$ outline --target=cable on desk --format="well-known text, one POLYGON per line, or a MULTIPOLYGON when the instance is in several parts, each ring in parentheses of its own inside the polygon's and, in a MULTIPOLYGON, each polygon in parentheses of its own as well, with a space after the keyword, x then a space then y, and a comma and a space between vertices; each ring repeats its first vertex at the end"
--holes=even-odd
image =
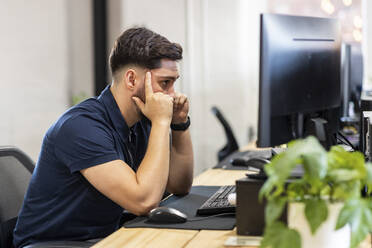
MULTIPOLYGON (((338 130, 337 134, 340 135, 347 144, 348 145, 355 151, 357 151, 357 150, 351 142, 339 131, 338 130)), ((340 138, 339 140, 341 140, 340 138)))

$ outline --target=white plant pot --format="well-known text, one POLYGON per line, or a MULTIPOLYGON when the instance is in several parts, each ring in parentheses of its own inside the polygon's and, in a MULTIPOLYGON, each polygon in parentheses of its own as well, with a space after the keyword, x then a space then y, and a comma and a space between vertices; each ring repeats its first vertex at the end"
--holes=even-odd
POLYGON ((306 218, 304 211, 305 207, 305 203, 290 203, 288 213, 288 227, 295 229, 299 232, 301 236, 301 240, 302 248, 349 248, 350 246, 351 230, 349 225, 346 225, 342 228, 336 231, 335 230, 336 225, 339 213, 342 207, 343 207, 343 203, 336 203, 328 204, 328 216, 326 221, 322 223, 315 233, 316 234, 312 235, 311 230, 306 218))

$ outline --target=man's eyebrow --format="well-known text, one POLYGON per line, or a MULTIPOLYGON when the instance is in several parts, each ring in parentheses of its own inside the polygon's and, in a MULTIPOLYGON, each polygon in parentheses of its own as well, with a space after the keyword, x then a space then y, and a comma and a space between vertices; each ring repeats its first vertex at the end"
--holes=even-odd
POLYGON ((159 79, 167 79, 174 80, 174 81, 178 79, 180 76, 178 75, 177 77, 169 76, 159 76, 159 79))

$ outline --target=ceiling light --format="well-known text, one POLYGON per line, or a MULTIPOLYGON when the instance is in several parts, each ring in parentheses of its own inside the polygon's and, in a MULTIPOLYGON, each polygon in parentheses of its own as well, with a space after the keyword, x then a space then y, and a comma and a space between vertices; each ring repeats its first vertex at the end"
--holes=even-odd
POLYGON ((344 5, 347 6, 351 6, 352 4, 352 0, 343 0, 344 5))
POLYGON ((335 8, 331 1, 329 0, 322 0, 321 3, 321 7, 323 10, 325 12, 330 15, 334 13, 335 9, 335 8))
POLYGON ((361 29, 363 25, 363 21, 361 17, 358 15, 354 17, 353 22, 355 27, 361 29))
POLYGON ((354 29, 353 34, 354 40, 358 42, 361 42, 362 38, 362 34, 360 30, 356 29, 354 29))

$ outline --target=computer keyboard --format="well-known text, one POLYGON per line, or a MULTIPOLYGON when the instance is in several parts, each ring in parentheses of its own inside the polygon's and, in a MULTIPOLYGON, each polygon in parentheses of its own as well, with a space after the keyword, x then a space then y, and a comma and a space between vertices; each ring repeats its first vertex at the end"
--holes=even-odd
POLYGON ((273 150, 271 149, 264 149, 262 150, 251 150, 240 152, 235 153, 232 157, 231 155, 230 161, 235 158, 240 157, 238 158, 243 158, 247 159, 257 157, 268 159, 272 159, 271 158, 273 154, 273 150))
POLYGON ((225 186, 222 186, 197 210, 197 214, 200 215, 210 215, 224 213, 234 213, 235 211, 235 206, 230 204, 228 200, 228 195, 232 193, 235 193, 235 185, 229 185, 225 186))

